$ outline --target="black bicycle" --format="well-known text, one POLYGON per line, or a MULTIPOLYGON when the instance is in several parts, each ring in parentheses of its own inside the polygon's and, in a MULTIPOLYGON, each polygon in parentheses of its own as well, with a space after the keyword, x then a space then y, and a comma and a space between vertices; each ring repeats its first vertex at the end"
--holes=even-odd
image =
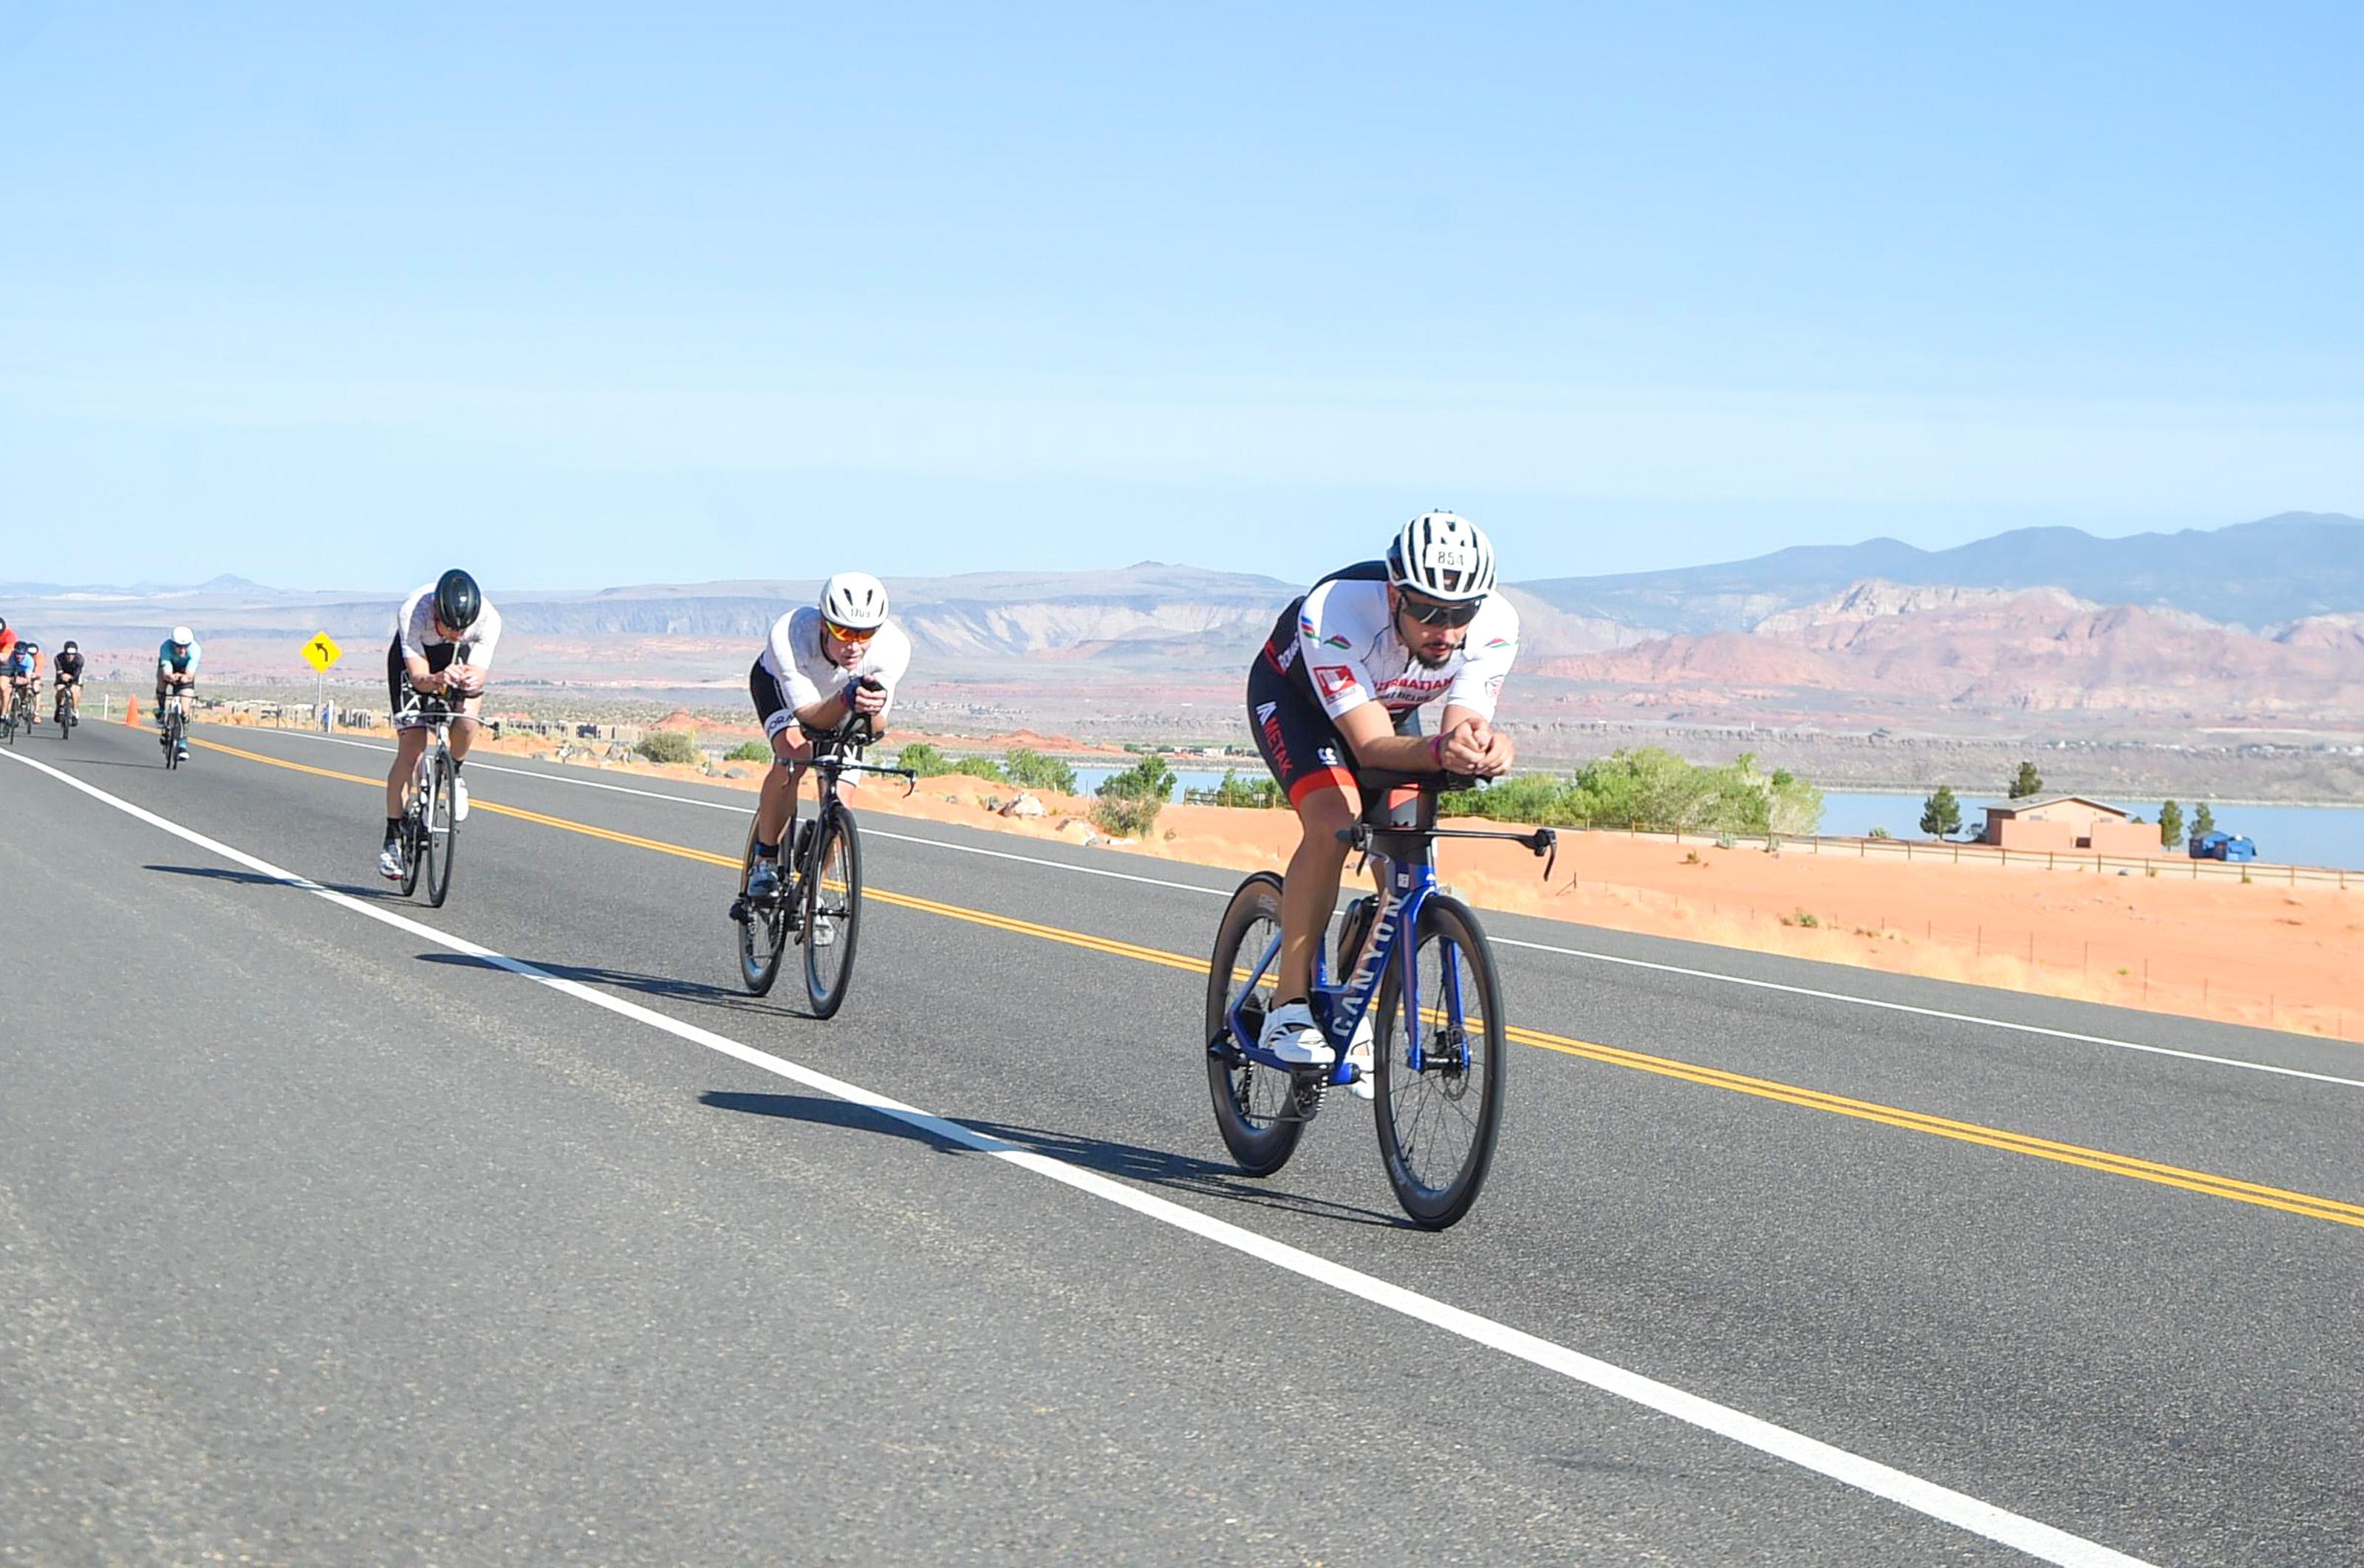
POLYGON ((1259 1043, 1265 1016, 1277 1004, 1283 879, 1269 872, 1254 873, 1237 888, 1219 924, 1207 991, 1207 1066, 1218 1130, 1247 1174, 1268 1175, 1288 1162, 1329 1088, 1373 1073, 1378 1141, 1387 1175, 1407 1216, 1424 1228, 1443 1229, 1467 1215, 1486 1180, 1503 1119, 1507 1021, 1498 966, 1474 911, 1437 887, 1430 850, 1438 838, 1500 839, 1522 844, 1541 858, 1556 856, 1556 831, 1437 828, 1437 793, 1473 783, 1455 777, 1363 770, 1358 776, 1366 803, 1359 821, 1340 839, 1378 862, 1385 874, 1378 898, 1356 898, 1341 917, 1333 965, 1317 950, 1310 1005, 1337 1057, 1333 1066, 1299 1066, 1282 1061, 1259 1043), (1374 1044, 1367 1070, 1354 1062, 1350 1047, 1367 1016, 1374 1044))
POLYGON ((78 723, 78 687, 68 685, 58 689, 53 699, 53 716, 61 730, 61 738, 70 740, 72 729, 78 723))
POLYGON ((168 771, 178 769, 184 756, 187 720, 183 705, 183 698, 169 694, 163 700, 162 710, 160 716, 160 736, 165 766, 168 771))
POLYGON ((799 823, 775 894, 758 898, 747 891, 756 862, 756 825, 750 823, 737 895, 730 907, 742 982, 752 995, 769 994, 791 940, 800 942, 808 999, 815 1018, 833 1018, 847 995, 857 946, 862 886, 859 838, 853 815, 840 795, 840 778, 846 773, 902 777, 909 795, 918 778, 913 770, 869 764, 859 754, 873 738, 868 718, 862 717, 815 740, 814 769, 820 803, 814 817, 799 823))
POLYGON ((422 752, 407 798, 400 840, 404 868, 401 884, 404 896, 413 895, 424 877, 429 906, 440 908, 448 897, 456 850, 457 828, 455 793, 458 776, 447 739, 453 714, 449 706, 432 697, 420 697, 416 706, 397 717, 423 719, 429 728, 430 741, 422 752))
POLYGON ((12 690, 4 721, 0 719, 0 729, 5 729, 6 741, 13 746, 21 733, 28 733, 35 722, 32 703, 25 690, 19 688, 12 690))

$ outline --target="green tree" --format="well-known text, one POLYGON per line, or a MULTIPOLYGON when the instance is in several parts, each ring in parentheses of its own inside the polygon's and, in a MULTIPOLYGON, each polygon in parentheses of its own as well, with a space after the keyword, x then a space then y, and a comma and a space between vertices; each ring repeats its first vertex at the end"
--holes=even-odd
POLYGON ((2040 794, 2044 787, 2043 780, 2033 762, 2024 760, 2020 764, 2009 794, 2011 799, 2031 798, 2040 794))
POLYGON ((726 762, 767 762, 772 759, 773 753, 769 746, 764 741, 752 740, 743 742, 725 754, 726 762))
POLYGON ((1163 804, 1172 798, 1178 779, 1161 755, 1143 755, 1132 767, 1111 775, 1099 785, 1097 794, 1103 798, 1150 798, 1163 804))
POLYGON ((1959 829, 1962 820, 1959 802, 1949 786, 1941 784, 1925 801, 1919 825, 1922 831, 1933 837, 1942 838, 1951 835, 1959 829))
POLYGON ((968 757, 951 763, 945 772, 953 774, 976 777, 992 783, 1002 784, 1009 782, 999 764, 987 758, 978 757, 968 757))
POLYGON ((2181 808, 2176 801, 2170 799, 2163 802, 2158 817, 2160 841, 2163 847, 2178 849, 2181 845, 2183 834, 2183 817, 2181 808))
POLYGON ((1027 748, 1012 748, 1006 755, 1002 765, 1009 781, 1023 788, 1043 790, 1072 795, 1077 793, 1078 786, 1075 770, 1069 764, 1027 748))
POLYGON ((1242 778, 1236 770, 1227 769, 1215 790, 1193 796, 1218 806, 1237 808, 1276 808, 1285 803, 1285 797, 1277 780, 1270 777, 1242 778))
POLYGON ((951 763, 941 750, 927 742, 916 740, 904 745, 898 758, 898 766, 911 770, 920 777, 939 776, 951 771, 951 763))
POLYGON ((658 730, 645 737, 633 749, 643 759, 658 763, 694 764, 698 761, 698 751, 691 732, 677 730, 658 730))
POLYGON ((2193 835, 2202 835, 2215 830, 2215 820, 2210 806, 2205 802, 2198 804, 2191 827, 2193 835))

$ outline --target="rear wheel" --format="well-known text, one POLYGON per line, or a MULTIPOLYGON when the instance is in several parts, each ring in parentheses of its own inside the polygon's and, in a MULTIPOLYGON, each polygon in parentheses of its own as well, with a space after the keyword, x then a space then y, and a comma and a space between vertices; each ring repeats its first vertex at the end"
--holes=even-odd
POLYGON ((744 851, 734 919, 737 929, 737 945, 742 983, 751 995, 766 995, 775 980, 789 934, 789 899, 783 894, 759 903, 748 900, 745 890, 755 862, 756 828, 751 821, 744 851))
POLYGON ((1499 976, 1487 940, 1465 905, 1439 895, 1424 904, 1412 946, 1418 1013, 1404 1005, 1402 956, 1391 958, 1375 1008, 1376 1124, 1385 1168, 1401 1206, 1416 1224, 1442 1229, 1464 1218, 1482 1189, 1498 1140, 1504 1103, 1505 1025, 1499 976), (1415 1040, 1424 1060, 1417 1072, 1411 1065, 1415 1040))
POLYGON ((855 955, 861 893, 859 839, 852 814, 832 802, 818 819, 804 863, 804 962, 809 999, 815 1018, 828 1019, 839 1010, 848 991, 855 955))
POLYGON ((1251 987, 1250 973, 1281 932, 1282 879, 1270 873, 1257 873, 1237 888, 1219 924, 1209 972, 1203 1042, 1215 1120, 1227 1149, 1246 1173, 1260 1176, 1278 1171, 1294 1153, 1314 1104, 1303 1100, 1293 1074, 1243 1056, 1232 1032, 1231 1015, 1236 1002, 1242 1032, 1252 1039, 1260 1035, 1266 1016, 1277 1000, 1277 960, 1251 987))
POLYGON ((456 778, 450 754, 440 751, 435 755, 425 818, 426 875, 429 906, 442 907, 450 891, 456 847, 455 789, 456 778))

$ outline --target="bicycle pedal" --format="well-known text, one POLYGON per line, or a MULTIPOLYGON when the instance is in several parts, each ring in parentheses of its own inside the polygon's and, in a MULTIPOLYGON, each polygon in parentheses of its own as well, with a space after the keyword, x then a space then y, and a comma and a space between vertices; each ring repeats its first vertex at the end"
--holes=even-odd
POLYGON ((737 923, 747 924, 751 917, 747 901, 742 898, 732 902, 728 912, 728 917, 737 923))

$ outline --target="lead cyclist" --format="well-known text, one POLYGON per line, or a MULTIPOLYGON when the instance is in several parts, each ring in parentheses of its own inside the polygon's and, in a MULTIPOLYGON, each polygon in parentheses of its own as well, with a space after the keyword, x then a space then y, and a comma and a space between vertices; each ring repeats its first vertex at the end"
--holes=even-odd
MULTIPOLYGON (((1382 559, 1349 566, 1324 578, 1284 610, 1248 674, 1247 701, 1256 745, 1300 820, 1302 836, 1285 874, 1276 1000, 1259 1043, 1285 1062, 1328 1066, 1336 1057, 1310 1009, 1313 961, 1338 895, 1348 849, 1339 836, 1357 820, 1363 806, 1357 769, 1499 777, 1511 767, 1515 748, 1491 723, 1500 688, 1514 662, 1520 628, 1516 609, 1495 590, 1495 558, 1487 536, 1457 514, 1431 511, 1406 522, 1382 559), (1441 699, 1444 707, 1436 734, 1422 735, 1419 710, 1441 699)), ((1373 1097, 1370 1020, 1366 1014, 1347 1051, 1360 1073, 1348 1087, 1359 1099, 1373 1097)))
MULTIPOLYGON (((746 889, 749 897, 773 897, 780 889, 779 851, 796 819, 798 785, 814 751, 813 736, 830 734, 855 714, 871 717, 873 740, 881 735, 895 687, 907 672, 912 649, 908 636, 888 619, 889 599, 883 583, 868 573, 846 571, 829 577, 816 604, 797 609, 776 620, 750 673, 751 695, 775 757, 760 794, 756 828, 756 858, 746 889)), ((815 932, 816 943, 827 943, 830 932, 815 932)))

